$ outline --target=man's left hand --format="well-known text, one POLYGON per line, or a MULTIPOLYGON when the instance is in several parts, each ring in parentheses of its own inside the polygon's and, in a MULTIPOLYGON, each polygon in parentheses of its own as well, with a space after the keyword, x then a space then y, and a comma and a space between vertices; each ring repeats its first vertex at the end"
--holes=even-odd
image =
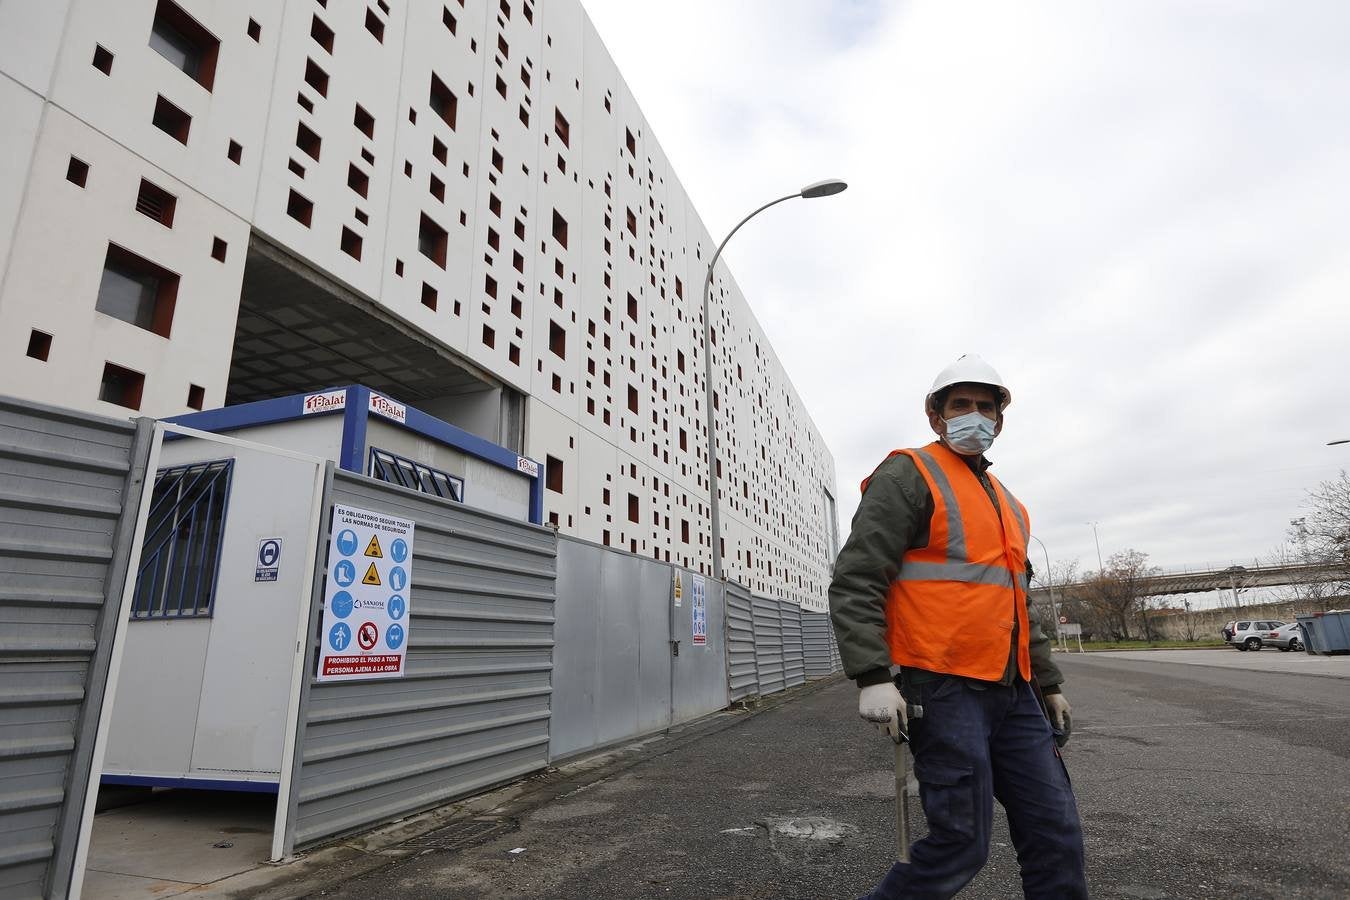
POLYGON ((1057 742, 1062 747, 1068 740, 1071 733, 1071 707, 1063 693, 1054 693, 1044 696, 1045 703, 1050 720, 1053 725, 1062 735, 1057 742))

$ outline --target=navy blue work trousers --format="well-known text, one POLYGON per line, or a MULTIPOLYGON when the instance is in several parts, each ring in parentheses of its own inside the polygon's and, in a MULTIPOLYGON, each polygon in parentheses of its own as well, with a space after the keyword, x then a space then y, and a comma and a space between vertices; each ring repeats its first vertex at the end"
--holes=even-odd
POLYGON ((979 872, 989 855, 995 798, 1005 808, 1019 863, 1025 898, 1087 898, 1083 839, 1073 791, 1048 723, 1027 681, 1008 686, 973 687, 962 678, 945 677, 916 685, 907 692, 909 702, 923 705, 924 717, 910 722, 915 774, 929 828, 928 835, 911 846, 911 863, 896 863, 869 897, 873 900, 953 897, 979 872))

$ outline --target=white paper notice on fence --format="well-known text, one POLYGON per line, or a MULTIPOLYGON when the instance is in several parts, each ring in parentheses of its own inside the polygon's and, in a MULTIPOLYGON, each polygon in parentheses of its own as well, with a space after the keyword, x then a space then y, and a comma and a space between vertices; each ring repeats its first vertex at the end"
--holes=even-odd
POLYGON ((706 601, 706 584, 704 576, 690 575, 691 584, 692 640, 693 646, 705 646, 707 642, 706 601))
POLYGON ((405 673, 405 658, 410 629, 410 588, 415 522, 376 512, 334 505, 321 634, 319 680, 339 680, 400 677, 405 673))

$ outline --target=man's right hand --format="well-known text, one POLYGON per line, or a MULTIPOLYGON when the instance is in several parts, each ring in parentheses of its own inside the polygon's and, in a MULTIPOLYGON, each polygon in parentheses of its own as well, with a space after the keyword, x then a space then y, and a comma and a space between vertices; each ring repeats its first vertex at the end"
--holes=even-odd
POLYGON ((889 681, 879 684, 861 687, 859 698, 859 716, 887 735, 897 743, 902 743, 901 734, 907 734, 906 702, 893 682, 889 681))

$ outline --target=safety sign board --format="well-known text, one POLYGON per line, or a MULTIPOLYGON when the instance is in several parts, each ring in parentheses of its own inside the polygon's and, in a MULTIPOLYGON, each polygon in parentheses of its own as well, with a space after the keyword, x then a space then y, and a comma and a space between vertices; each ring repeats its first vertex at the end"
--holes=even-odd
POLYGON ((692 615, 692 645, 697 646, 707 646, 706 596, 706 583, 704 577, 696 575, 691 575, 692 615))
POLYGON ((673 590, 674 606, 679 609, 682 605, 683 590, 680 572, 677 569, 674 573, 674 581, 673 590))
POLYGON ((416 523, 379 512, 334 505, 332 521, 332 538, 329 552, 318 676, 321 681, 402 676, 406 670, 406 654, 411 622, 409 583, 416 523))
POLYGON ((257 565, 255 571, 255 582, 274 582, 278 580, 279 570, 279 562, 281 557, 282 541, 280 537, 264 538, 260 542, 257 557, 257 565))

